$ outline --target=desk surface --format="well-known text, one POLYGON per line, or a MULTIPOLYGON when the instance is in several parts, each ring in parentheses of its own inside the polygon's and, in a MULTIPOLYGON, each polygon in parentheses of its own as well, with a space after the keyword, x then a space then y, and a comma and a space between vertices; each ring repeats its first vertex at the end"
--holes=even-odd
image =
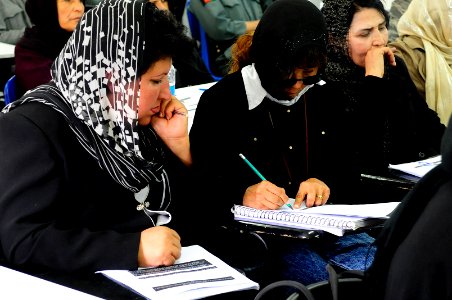
POLYGON ((0 298, 4 299, 8 298, 21 299, 45 299, 49 300, 72 299, 76 300, 101 299, 94 296, 54 283, 7 268, 0 266, 0 280, 2 288, 0 290, 0 298))
POLYGON ((201 96, 204 91, 216 83, 215 81, 210 83, 202 84, 193 86, 185 87, 176 89, 175 96, 184 104, 188 111, 188 130, 190 131, 195 113, 197 105, 201 96))
MULTIPOLYGON (((100 274, 85 274, 81 275, 58 273, 50 273, 40 274, 35 277, 0 265, 0 299, 18 299, 75 300, 93 300, 97 299, 120 300, 146 300, 146 298, 120 285, 100 274)), ((252 300, 257 292, 256 290, 247 290, 227 293, 205 298, 205 300, 228 300, 232 299, 239 300, 252 300)))
POLYGON ((8 44, 0 42, 0 59, 8 58, 12 58, 14 57, 14 53, 15 45, 8 44))

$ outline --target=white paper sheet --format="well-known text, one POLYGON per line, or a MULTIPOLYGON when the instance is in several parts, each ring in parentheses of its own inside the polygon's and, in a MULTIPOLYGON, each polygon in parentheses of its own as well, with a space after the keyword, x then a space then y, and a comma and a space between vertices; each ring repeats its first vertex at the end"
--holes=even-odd
POLYGON ((439 155, 437 156, 432 157, 422 160, 408 163, 398 164, 390 164, 388 168, 396 170, 412 175, 419 177, 419 178, 422 177, 431 170, 435 167, 441 163, 441 156, 439 155))
POLYGON ((154 300, 183 300, 196 299, 228 292, 251 289, 258 289, 259 285, 246 277, 203 248, 197 245, 183 247, 181 256, 173 266, 165 267, 140 269, 135 271, 119 270, 105 270, 99 272, 122 285, 126 286, 147 298, 154 300))

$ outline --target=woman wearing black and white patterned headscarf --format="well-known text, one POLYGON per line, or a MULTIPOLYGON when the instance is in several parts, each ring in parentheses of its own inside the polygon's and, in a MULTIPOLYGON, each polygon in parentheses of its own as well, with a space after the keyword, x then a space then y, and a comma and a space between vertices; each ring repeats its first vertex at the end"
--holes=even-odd
POLYGON ((4 109, 0 117, 0 133, 2 157, 0 161, 0 228, 1 251, 9 262, 21 266, 68 271, 126 268, 172 264, 180 255, 180 238, 177 232, 162 225, 171 221, 170 206, 172 197, 176 192, 169 180, 191 163, 185 107, 170 94, 167 76, 175 49, 183 51, 185 43, 183 28, 169 15, 142 1, 105 0, 85 15, 52 66, 52 81, 47 85, 42 85, 4 109))

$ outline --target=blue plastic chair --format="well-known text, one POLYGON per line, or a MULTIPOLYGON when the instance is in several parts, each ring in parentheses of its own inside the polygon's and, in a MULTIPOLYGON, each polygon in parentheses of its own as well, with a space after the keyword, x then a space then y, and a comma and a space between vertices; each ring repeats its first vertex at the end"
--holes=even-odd
POLYGON ((14 74, 6 83, 4 89, 4 97, 5 105, 6 105, 16 100, 16 77, 14 74))
POLYGON ((202 27, 195 15, 189 10, 190 0, 187 0, 186 5, 187 16, 190 29, 193 39, 200 41, 200 51, 201 57, 208 71, 214 80, 217 81, 223 77, 214 75, 210 68, 210 64, 207 37, 205 31, 202 27))

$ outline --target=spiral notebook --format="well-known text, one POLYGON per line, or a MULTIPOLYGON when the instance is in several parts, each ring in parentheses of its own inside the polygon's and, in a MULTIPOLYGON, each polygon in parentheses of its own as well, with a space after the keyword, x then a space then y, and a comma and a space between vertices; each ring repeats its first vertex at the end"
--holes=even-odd
POLYGON ((235 220, 249 223, 270 225, 289 228, 312 230, 322 230, 338 236, 342 236, 346 230, 351 230, 383 224, 389 217, 390 213, 396 208, 399 202, 392 202, 388 203, 367 204, 359 205, 327 205, 303 209, 287 209, 285 205, 277 210, 262 210, 235 204, 232 210, 235 220))

